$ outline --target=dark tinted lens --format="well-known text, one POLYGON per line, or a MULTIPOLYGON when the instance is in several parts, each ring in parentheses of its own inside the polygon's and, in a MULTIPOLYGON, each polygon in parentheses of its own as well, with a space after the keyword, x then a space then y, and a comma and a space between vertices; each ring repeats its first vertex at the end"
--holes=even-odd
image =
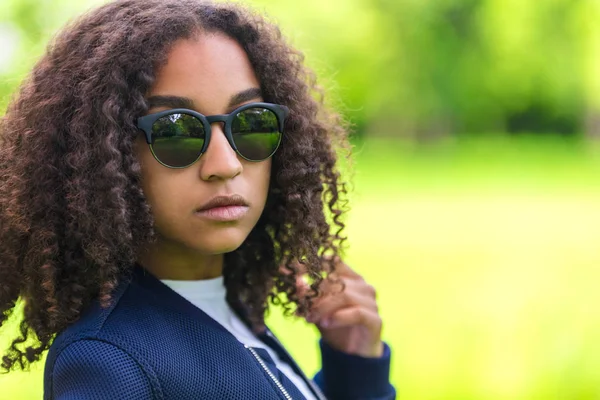
POLYGON ((279 130, 279 123, 275 113, 265 108, 249 108, 238 113, 233 120, 231 129, 234 142, 240 154, 248 160, 259 161, 269 158, 277 149, 281 140, 282 133, 279 130))
POLYGON ((200 157, 205 140, 205 133, 203 124, 200 120, 190 115, 184 114, 170 114, 159 119, 152 125, 152 143, 151 147, 157 159, 162 163, 171 167, 185 167, 195 162, 200 157))

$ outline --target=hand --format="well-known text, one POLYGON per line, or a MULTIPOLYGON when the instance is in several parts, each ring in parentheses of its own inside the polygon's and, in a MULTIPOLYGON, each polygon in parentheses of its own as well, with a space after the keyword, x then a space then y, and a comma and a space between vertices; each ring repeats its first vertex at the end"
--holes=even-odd
MULTIPOLYGON (((341 260, 338 258, 334 260, 334 271, 332 275, 344 284, 344 289, 340 292, 340 285, 332 285, 326 282, 321 286, 321 295, 316 299, 306 319, 316 325, 320 332, 323 340, 334 349, 350 354, 366 357, 381 357, 383 353, 383 343, 381 339, 382 323, 381 317, 379 316, 375 289, 341 260)), ((298 279, 299 291, 307 290, 307 284, 302 279, 298 279)))

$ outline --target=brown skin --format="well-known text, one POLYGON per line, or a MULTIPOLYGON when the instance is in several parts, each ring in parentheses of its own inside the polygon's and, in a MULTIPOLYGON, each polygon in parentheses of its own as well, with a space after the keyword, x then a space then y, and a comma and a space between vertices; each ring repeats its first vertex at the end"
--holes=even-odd
POLYGON ((344 290, 340 293, 333 294, 325 290, 323 296, 313 304, 308 319, 316 324, 324 340, 332 347, 344 352, 365 357, 380 357, 383 353, 383 343, 381 339, 382 327, 382 320, 378 312, 375 289, 347 265, 338 259, 335 265, 335 274, 344 285, 344 290))
MULTIPOLYGON (((331 280, 327 281, 321 286, 320 295, 313 303, 309 313, 306 317, 307 321, 315 324, 319 331, 323 340, 333 348, 343 352, 369 358, 381 357, 383 353, 382 328, 382 320, 378 311, 375 288, 368 283, 337 256, 323 263, 332 265, 334 272, 330 274, 331 280)), ((298 277, 295 282, 300 294, 306 293, 310 288, 302 277, 298 277)))
MULTIPOLYGON (((155 244, 144 249, 139 258, 140 263, 160 279, 192 280, 213 278, 222 274, 223 254, 239 247, 255 225, 264 208, 268 191, 271 161, 248 162, 238 156, 226 140, 220 123, 212 125, 212 137, 207 152, 192 166, 182 169, 167 168, 156 162, 142 134, 136 143, 136 153, 142 168, 142 186, 152 210, 158 239, 155 244), (195 215, 195 210, 215 195, 242 195, 250 203, 249 212, 239 221, 223 223, 204 219, 195 215)), ((193 102, 195 110, 206 115, 225 114, 245 103, 230 103, 238 94, 260 86, 246 54, 237 42, 221 34, 209 34, 190 40, 183 40, 174 45, 169 55, 166 66, 160 70, 149 96, 171 96, 186 97, 193 102)), ((381 319, 378 315, 374 289, 338 258, 335 264, 335 277, 345 287, 341 293, 330 284, 313 306, 307 320, 316 324, 324 340, 331 346, 346 353, 369 357, 378 357, 382 355, 381 319)), ((309 289, 300 279, 299 290, 305 292, 309 289)), ((149 113, 160 111, 166 107, 149 109, 149 113)), ((261 97, 246 101, 262 101, 261 97)))
MULTIPOLYGON (((304 55, 288 45, 276 26, 240 4, 191 0, 121 0, 103 5, 74 21, 57 34, 10 104, 0 122, 0 329, 22 298, 25 312, 19 329, 8 348, 0 353, 0 370, 23 369, 40 360, 56 335, 75 323, 91 304, 109 305, 119 284, 130 277, 136 260, 148 264, 157 257, 170 260, 172 254, 185 254, 170 271, 201 278, 223 273, 229 305, 244 315, 256 332, 264 330, 264 316, 270 304, 282 306, 286 314, 308 315, 315 300, 333 296, 330 276, 333 269, 324 255, 342 255, 346 239, 344 231, 347 206, 347 186, 338 169, 337 157, 350 157, 346 126, 342 118, 324 105, 323 92, 311 71, 304 66, 304 55), (267 102, 285 105, 290 109, 281 146, 270 161, 272 165, 266 205, 257 223, 244 240, 246 225, 213 230, 221 233, 217 242, 185 233, 200 227, 179 223, 188 216, 191 199, 176 199, 172 231, 152 215, 159 207, 149 202, 145 193, 155 197, 143 173, 151 164, 140 165, 139 131, 134 121, 149 112, 148 93, 157 88, 156 79, 176 43, 208 33, 220 33, 235 40, 244 49, 260 84, 260 95, 267 102), (313 283, 308 291, 297 287, 297 276, 307 274, 313 283), (198 269, 197 254, 201 254, 203 269, 198 269), (303 260, 305 264, 299 269, 294 260, 303 260), (205 257, 228 251, 223 257, 205 257), (162 244, 156 247, 149 244, 158 239, 162 244)), ((246 182, 249 170, 238 160, 244 168, 239 177, 208 170, 217 179, 199 175, 200 163, 189 171, 159 171, 195 185, 194 194, 198 203, 215 193, 211 190, 245 190, 238 181, 246 182)), ((222 150, 218 136, 214 151, 222 150)), ((365 290, 348 287, 345 293, 365 290)))
MULTIPOLYGON (((269 187, 271 160, 259 162, 250 162, 239 157, 229 144, 223 132, 222 123, 214 123, 211 127, 211 140, 207 150, 196 163, 189 167, 181 169, 167 168, 156 161, 143 135, 138 136, 135 150, 142 169, 142 186, 154 216, 157 241, 144 249, 139 256, 139 262, 159 278, 184 280, 207 279, 222 275, 223 254, 237 249, 247 237, 263 211, 269 187), (241 220, 230 222, 216 222, 199 216, 194 212, 213 197, 239 195, 247 201, 250 209, 241 220)), ((263 100, 259 97, 240 102, 230 103, 238 94, 260 86, 247 56, 238 43, 222 34, 208 34, 193 40, 183 40, 175 44, 169 54, 167 63, 159 72, 148 97, 171 96, 186 97, 192 101, 196 111, 206 115, 225 114, 244 104, 263 100)), ((169 107, 157 107, 149 109, 149 113, 161 111, 169 107)))
MULTIPOLYGON (((160 279, 208 279, 221 275, 223 266, 223 253, 235 250, 242 244, 258 220, 266 202, 271 164, 269 160, 257 163, 245 161, 236 154, 227 141, 219 122, 212 125, 212 139, 207 151, 194 165, 183 169, 169 169, 156 162, 142 135, 136 143, 136 152, 142 167, 142 186, 153 211, 158 240, 140 255, 140 263, 160 279), (242 195, 250 205, 250 211, 241 221, 222 223, 199 218, 193 211, 215 195, 242 195)), ((239 93, 261 86, 244 51, 237 42, 221 34, 202 35, 194 40, 182 40, 172 48, 166 65, 159 73, 149 96, 171 96, 186 97, 192 100, 196 111, 208 115, 227 113, 244 103, 231 104, 230 100, 239 93)), ((325 341, 338 350, 366 357, 380 357, 382 352, 381 323, 375 299, 375 290, 343 262, 339 261, 335 264, 336 277, 345 285, 342 293, 325 293, 313 306, 308 319, 316 323, 325 341)), ((157 107, 148 112, 162 111, 157 107)), ((258 98, 251 101, 262 101, 258 98)))

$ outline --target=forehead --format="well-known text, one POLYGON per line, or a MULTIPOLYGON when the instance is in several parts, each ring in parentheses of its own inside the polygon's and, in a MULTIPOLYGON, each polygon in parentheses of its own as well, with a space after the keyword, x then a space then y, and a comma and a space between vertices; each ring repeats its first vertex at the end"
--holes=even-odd
POLYGON ((232 96, 247 89, 260 87, 258 80, 247 55, 241 46, 233 39, 223 34, 202 34, 190 39, 181 40, 175 43, 169 51, 167 63, 158 71, 155 82, 150 92, 151 96, 179 96, 191 98, 199 111, 207 113, 221 113, 225 111, 232 96))

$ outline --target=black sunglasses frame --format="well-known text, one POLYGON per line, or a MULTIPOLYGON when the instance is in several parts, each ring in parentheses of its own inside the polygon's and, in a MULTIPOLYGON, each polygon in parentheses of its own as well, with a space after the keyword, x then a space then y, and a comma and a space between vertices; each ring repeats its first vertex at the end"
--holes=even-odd
POLYGON ((261 102, 257 102, 244 105, 227 114, 206 116, 193 110, 182 108, 171 109, 143 116, 138 118, 136 124, 138 128, 144 132, 148 144, 155 159, 162 165, 169 168, 177 169, 186 168, 197 162, 206 151, 210 142, 211 136, 211 124, 217 122, 224 122, 224 133, 228 142, 232 148, 239 156, 248 161, 255 162, 263 161, 269 158, 276 152, 280 145, 282 140, 285 120, 289 114, 289 109, 285 106, 276 104, 261 102), (153 149, 152 136, 152 128, 154 123, 161 118, 174 114, 185 114, 199 119, 202 123, 204 129, 205 137, 204 144, 197 158, 192 162, 184 166, 174 166, 168 165, 161 161, 156 155, 153 149), (251 108, 264 108, 274 113, 278 119, 279 129, 281 136, 278 144, 269 156, 260 160, 255 160, 249 159, 242 154, 240 152, 235 144, 231 130, 232 123, 237 114, 251 108))

